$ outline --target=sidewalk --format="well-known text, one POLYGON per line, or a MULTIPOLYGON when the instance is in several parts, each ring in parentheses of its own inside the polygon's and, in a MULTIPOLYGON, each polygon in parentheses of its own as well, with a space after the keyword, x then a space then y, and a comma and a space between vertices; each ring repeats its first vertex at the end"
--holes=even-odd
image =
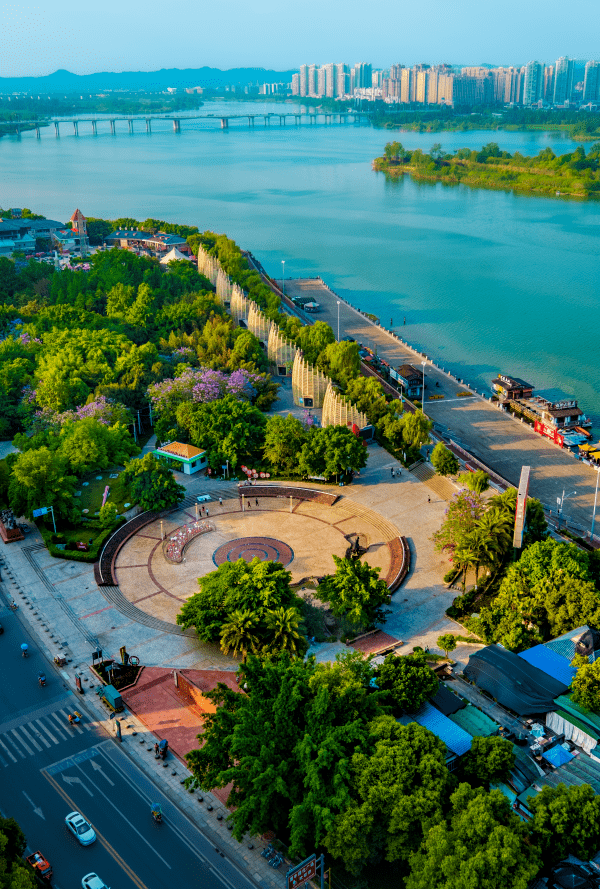
MULTIPOLYGON (((166 762, 154 758, 154 746, 156 736, 141 718, 127 708, 119 717, 122 733, 121 745, 124 752, 169 798, 233 865, 243 870, 246 876, 264 889, 281 889, 285 884, 286 862, 277 871, 259 854, 267 844, 258 837, 245 837, 241 844, 233 838, 226 820, 228 813, 223 801, 216 794, 185 790, 184 783, 191 773, 178 758, 169 755, 166 762)), ((96 685, 87 669, 90 648, 88 643, 85 657, 81 653, 76 665, 72 655, 82 647, 73 638, 70 643, 57 642, 55 625, 53 633, 42 621, 35 598, 23 590, 24 584, 12 579, 7 568, 6 552, 2 551, 0 561, 2 576, 0 601, 2 610, 6 609, 5 601, 14 597, 19 606, 18 615, 38 638, 40 648, 52 660, 57 653, 68 658, 67 668, 56 669, 66 687, 76 694, 75 676, 81 677, 84 690, 83 696, 77 695, 77 706, 84 716, 105 729, 106 733, 116 739, 116 724, 108 709, 94 692, 96 685)), ((141 686, 146 698, 145 707, 152 707, 152 701, 159 706, 163 693, 158 682, 156 697, 150 688, 141 686)), ((124 699, 136 693, 134 687, 123 695, 124 699)), ((156 711, 156 719, 160 721, 166 710, 156 711)), ((160 672, 172 675, 171 669, 160 672)))

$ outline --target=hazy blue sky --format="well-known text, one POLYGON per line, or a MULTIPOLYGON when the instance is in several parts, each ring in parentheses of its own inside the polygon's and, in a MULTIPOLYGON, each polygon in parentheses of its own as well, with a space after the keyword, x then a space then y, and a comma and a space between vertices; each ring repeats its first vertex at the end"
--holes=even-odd
POLYGON ((160 0, 104 0, 97 2, 74 0, 53 0, 43 5, 5 1, 0 9, 0 76, 41 75, 63 67, 76 73, 212 66, 224 68, 256 66, 285 70, 307 63, 370 61, 376 68, 398 63, 428 62, 522 64, 532 59, 551 61, 562 55, 578 58, 600 58, 600 0, 508 0, 492 3, 481 0, 391 0, 375 3, 370 0, 200 0, 173 4, 160 0))

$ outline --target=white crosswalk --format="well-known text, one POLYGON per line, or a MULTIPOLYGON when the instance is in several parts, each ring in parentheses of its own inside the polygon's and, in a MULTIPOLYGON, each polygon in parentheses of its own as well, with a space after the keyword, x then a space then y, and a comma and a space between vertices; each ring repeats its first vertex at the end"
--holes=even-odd
POLYGON ((24 723, 0 733, 0 767, 5 767, 57 745, 76 735, 80 735, 91 729, 90 723, 84 721, 78 724, 70 725, 68 721, 69 710, 61 709, 24 723))

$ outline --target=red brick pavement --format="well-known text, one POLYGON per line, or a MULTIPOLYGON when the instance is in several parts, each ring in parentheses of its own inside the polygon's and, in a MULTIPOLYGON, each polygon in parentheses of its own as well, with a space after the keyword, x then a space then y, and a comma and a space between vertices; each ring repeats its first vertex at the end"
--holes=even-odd
POLYGON ((351 643, 350 647, 367 654, 375 653, 391 646, 399 642, 399 640, 379 630, 378 632, 351 643))
MULTIPOLYGON (((146 666, 137 685, 120 693, 126 704, 159 739, 166 739, 172 752, 185 764, 184 755, 198 746, 197 736, 202 734, 205 716, 215 710, 214 705, 202 693, 214 689, 220 681, 236 692, 240 691, 233 672, 210 670, 205 671, 184 669, 176 672, 187 682, 181 683, 181 691, 176 687, 173 669, 146 666), (187 688, 188 682, 194 690, 191 695, 187 688)), ((224 802, 229 792, 227 788, 222 791, 213 791, 224 802)))

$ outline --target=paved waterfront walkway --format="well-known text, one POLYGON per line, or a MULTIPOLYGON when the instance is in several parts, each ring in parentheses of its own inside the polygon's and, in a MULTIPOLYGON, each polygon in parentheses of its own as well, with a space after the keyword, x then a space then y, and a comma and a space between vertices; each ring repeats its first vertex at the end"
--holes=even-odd
MULTIPOLYGON (((428 360, 426 369, 425 411, 435 422, 448 429, 450 437, 517 487, 522 465, 531 465, 530 493, 555 511, 557 497, 576 491, 576 495, 565 499, 564 515, 585 529, 590 529, 596 482, 596 471, 535 433, 530 427, 502 412, 472 387, 458 381, 428 360), (475 394, 467 399, 457 395, 467 387, 475 394), (428 401, 430 394, 443 395, 444 399, 428 401)), ((321 312, 306 317, 310 321, 323 320, 330 324, 337 335, 339 310, 339 337, 350 336, 377 351, 378 355, 394 366, 410 362, 420 370, 424 356, 397 339, 387 330, 375 324, 324 285, 320 279, 286 280, 286 292, 290 297, 309 296, 321 305, 321 312)), ((398 325, 394 330, 402 338, 402 326, 398 325)), ((511 368, 499 368, 499 372, 510 373, 511 368)))

